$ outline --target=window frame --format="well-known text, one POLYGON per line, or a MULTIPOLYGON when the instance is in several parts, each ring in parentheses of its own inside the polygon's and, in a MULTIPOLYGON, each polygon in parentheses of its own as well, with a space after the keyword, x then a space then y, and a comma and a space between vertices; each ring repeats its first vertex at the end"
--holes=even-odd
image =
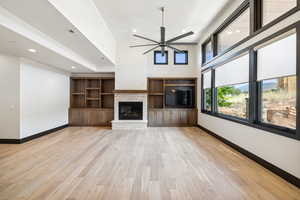
POLYGON ((253 0, 253 9, 255 13, 255 24, 254 31, 262 31, 272 26, 282 20, 286 18, 299 10, 300 5, 300 1, 298 0, 296 0, 296 6, 290 9, 284 13, 277 17, 272 20, 264 25, 263 24, 263 1, 265 0, 253 0))
POLYGON ((214 107, 213 109, 214 104, 213 101, 214 103, 213 97, 214 99, 214 86, 215 80, 214 82, 215 75, 215 71, 213 68, 211 71, 211 88, 210 86, 211 92, 211 106, 210 104, 211 110, 209 111, 210 110, 206 110, 205 104, 204 93, 205 95, 205 90, 203 86, 204 84, 204 73, 209 71, 210 70, 206 70, 206 71, 201 73, 201 92, 200 90, 201 96, 201 112, 204 113, 213 113, 214 107))
POLYGON ((189 63, 189 57, 188 50, 183 50, 182 52, 184 53, 186 58, 186 62, 184 63, 177 63, 176 60, 176 55, 181 53, 174 51, 174 65, 188 65, 189 63))
MULTIPOLYGON (((216 114, 221 116, 228 117, 235 119, 241 120, 243 121, 247 121, 249 120, 249 116, 246 118, 244 118, 232 115, 227 115, 223 113, 220 113, 218 110, 218 87, 215 89, 217 90, 216 97, 216 111, 215 109, 216 114)), ((222 86, 222 87, 229 86, 244 84, 248 84, 248 95, 249 97, 247 98, 250 98, 250 83, 248 82, 244 82, 246 83, 237 83, 235 84, 222 86)), ((249 111, 248 115, 250 115, 250 104, 248 103, 249 104, 248 107, 249 111)))
POLYGON ((157 53, 161 53, 161 51, 160 50, 156 50, 156 52, 155 50, 153 54, 154 60, 154 65, 168 65, 169 64, 168 61, 169 60, 168 51, 167 50, 165 51, 166 57, 166 63, 157 63, 156 60, 156 55, 157 53))
POLYGON ((296 76, 297 80, 296 85, 298 91, 300 87, 300 21, 295 23, 251 45, 239 51, 218 63, 211 66, 202 70, 201 79, 202 77, 201 92, 201 112, 215 117, 227 120, 269 132, 294 139, 300 140, 300 92, 297 92, 296 97, 296 125, 296 130, 285 127, 279 126, 272 124, 262 122, 260 118, 261 104, 261 81, 257 81, 257 52, 254 48, 282 35, 296 28, 297 42, 297 49, 296 64, 297 62, 296 76), (245 53, 248 52, 250 56, 249 71, 249 119, 244 119, 233 116, 222 114, 217 112, 216 106, 217 102, 217 89, 215 86, 215 68, 216 68, 233 59, 245 53), (212 70, 212 107, 212 111, 210 112, 204 110, 204 99, 203 92, 204 94, 203 83, 203 73, 207 72, 208 70, 212 70))
POLYGON ((217 29, 210 34, 209 38, 205 40, 202 44, 202 67, 204 68, 216 59, 220 57, 228 52, 244 43, 253 38, 257 35, 267 30, 300 10, 300 0, 297 0, 297 6, 288 11, 267 24, 263 25, 262 24, 263 11, 262 6, 262 0, 244 0, 238 7, 237 9, 233 11, 217 29), (250 8, 250 35, 228 48, 218 53, 217 50, 218 45, 217 36, 218 32, 225 28, 233 21, 241 15, 247 8, 250 8), (204 45, 210 40, 212 41, 213 57, 210 61, 205 60, 204 51, 204 45))
POLYGON ((233 47, 236 46, 240 45, 240 44, 249 39, 249 36, 250 38, 252 33, 251 26, 251 14, 250 1, 248 0, 246 0, 232 13, 230 17, 226 19, 224 23, 217 29, 213 35, 213 38, 214 36, 216 42, 215 49, 217 55, 222 54, 233 47), (233 44, 229 47, 225 49, 220 52, 218 52, 218 46, 219 44, 218 39, 218 35, 225 29, 229 26, 243 14, 248 8, 249 10, 250 15, 249 22, 249 35, 233 44))
POLYGON ((214 58, 215 54, 214 47, 214 43, 211 37, 210 37, 201 45, 202 53, 202 64, 204 64, 208 62, 214 58), (211 47, 213 51, 213 57, 209 60, 206 59, 206 53, 207 55, 206 48, 209 43, 211 43, 211 47))

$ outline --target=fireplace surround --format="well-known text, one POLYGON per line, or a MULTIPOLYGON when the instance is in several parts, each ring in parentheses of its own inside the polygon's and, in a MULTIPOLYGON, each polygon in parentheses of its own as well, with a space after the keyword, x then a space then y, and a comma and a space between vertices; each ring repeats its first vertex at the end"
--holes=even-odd
POLYGON ((146 129, 148 125, 148 96, 146 92, 138 91, 130 91, 126 90, 124 91, 116 90, 114 96, 114 119, 112 122, 112 129, 114 130, 131 129, 146 129))

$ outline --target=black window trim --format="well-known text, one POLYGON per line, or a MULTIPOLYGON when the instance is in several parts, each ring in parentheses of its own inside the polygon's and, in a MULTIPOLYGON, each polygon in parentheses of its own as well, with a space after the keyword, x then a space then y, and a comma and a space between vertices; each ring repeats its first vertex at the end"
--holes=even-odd
MULTIPOLYGON (((206 60, 206 53, 207 55, 206 49, 207 45, 211 42, 212 42, 212 38, 210 36, 209 38, 205 40, 205 43, 204 41, 201 47, 202 51, 202 64, 203 64, 211 60, 210 58, 210 60, 206 60)), ((211 43, 211 47, 214 51, 213 43, 211 43)), ((213 57, 215 56, 213 51, 213 57)))
POLYGON ((297 67, 296 71, 297 83, 297 88, 300 88, 300 21, 295 23, 274 33, 271 35, 235 53, 224 60, 209 67, 202 70, 201 79, 202 77, 201 92, 201 112, 208 115, 238 123, 244 125, 252 127, 276 134, 298 140, 300 140, 300 92, 297 92, 297 106, 296 123, 297 125, 296 130, 288 128, 262 122, 259 118, 260 102, 259 97, 261 86, 261 82, 257 81, 257 64, 256 60, 257 54, 254 48, 279 36, 296 28, 297 40, 297 67), (249 65, 249 119, 245 120, 237 117, 221 114, 216 112, 216 88, 214 83, 215 81, 215 74, 214 72, 216 68, 233 59, 239 56, 247 52, 248 52, 250 56, 249 65), (204 110, 203 91, 203 73, 208 71, 212 69, 212 88, 213 92, 212 101, 212 112, 204 110))
POLYGON ((299 10, 300 2, 299 0, 296 1, 296 6, 287 11, 264 25, 263 24, 263 1, 265 0, 252 0, 253 2, 254 7, 254 11, 256 15, 256 26, 254 30, 254 31, 258 31, 261 29, 270 27, 277 23, 278 19, 284 19, 291 15, 299 10))
POLYGON ((168 55, 168 51, 165 51, 166 57, 166 63, 157 63, 156 60, 156 55, 157 53, 161 53, 161 51, 157 50, 156 51, 155 50, 153 54, 154 60, 154 65, 168 65, 168 61, 169 57, 168 55))
POLYGON ((262 27, 262 0, 244 0, 244 2, 227 18, 225 20, 209 37, 209 38, 202 43, 202 68, 206 67, 209 64, 230 51, 235 48, 239 46, 261 33, 272 27, 300 10, 300 0, 297 0, 297 6, 293 8, 288 11, 262 27), (217 52, 217 39, 216 34, 226 27, 243 13, 244 9, 248 9, 246 8, 250 7, 250 35, 230 47, 229 47, 220 53, 217 52), (206 62, 204 55, 203 50, 204 45, 208 40, 212 40, 213 46, 212 44, 214 55, 213 53, 213 58, 206 62))
POLYGON ((185 53, 186 61, 185 63, 177 63, 176 60, 176 55, 179 54, 181 53, 179 52, 174 51, 174 65, 188 65, 189 63, 189 57, 188 50, 184 50, 181 52, 185 53))

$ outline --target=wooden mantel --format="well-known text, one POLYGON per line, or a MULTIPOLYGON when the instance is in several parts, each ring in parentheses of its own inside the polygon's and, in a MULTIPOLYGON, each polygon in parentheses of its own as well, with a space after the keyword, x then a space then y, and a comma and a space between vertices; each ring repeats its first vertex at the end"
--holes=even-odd
POLYGON ((114 90, 113 93, 148 93, 148 90, 114 90))

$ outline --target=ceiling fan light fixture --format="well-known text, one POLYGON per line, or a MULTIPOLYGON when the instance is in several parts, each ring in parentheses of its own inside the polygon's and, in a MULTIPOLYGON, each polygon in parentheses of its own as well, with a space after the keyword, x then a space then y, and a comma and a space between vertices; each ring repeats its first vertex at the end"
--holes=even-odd
POLYGON ((197 43, 193 42, 189 43, 189 42, 175 44, 174 42, 181 39, 189 36, 195 34, 192 31, 188 32, 184 29, 182 31, 183 34, 168 40, 166 40, 166 29, 164 26, 165 21, 164 14, 165 9, 166 8, 162 7, 160 9, 162 13, 162 24, 160 28, 160 33, 161 39, 160 41, 156 41, 152 39, 140 35, 134 34, 136 33, 136 29, 133 29, 133 36, 138 38, 146 40, 151 42, 154 44, 146 44, 129 46, 132 48, 137 47, 152 46, 156 46, 143 53, 144 54, 146 54, 158 48, 161 48, 162 56, 164 56, 166 47, 170 48, 177 52, 183 52, 183 51, 176 48, 171 45, 197 45, 197 43))

